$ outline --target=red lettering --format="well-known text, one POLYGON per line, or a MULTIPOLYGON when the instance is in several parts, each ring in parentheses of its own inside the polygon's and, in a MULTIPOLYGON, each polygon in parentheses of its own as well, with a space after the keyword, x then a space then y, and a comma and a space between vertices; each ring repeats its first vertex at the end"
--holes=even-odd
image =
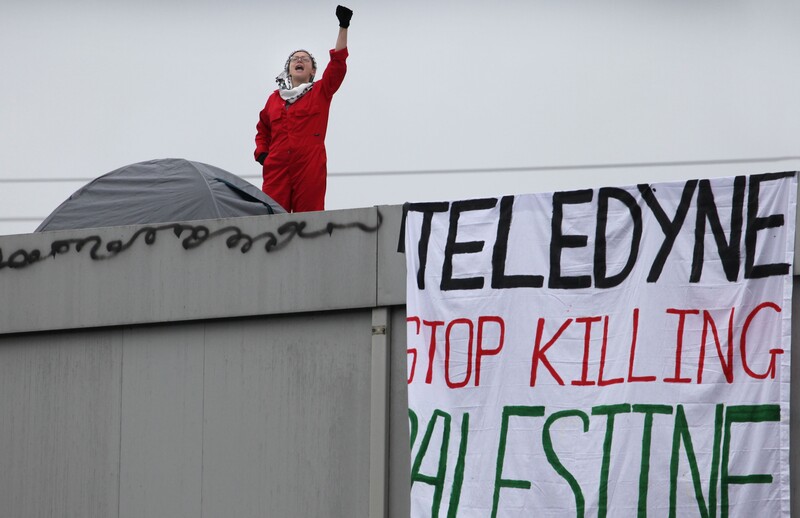
POLYGON ((573 380, 570 384, 577 386, 590 386, 595 385, 595 381, 588 380, 588 370, 592 324, 601 320, 601 317, 597 316, 595 317, 587 317, 577 318, 575 322, 585 324, 584 341, 584 350, 582 364, 582 371, 580 380, 573 380))
POLYGON ((481 316, 478 320, 478 333, 476 349, 476 370, 475 387, 480 385, 481 364, 484 356, 491 356, 499 354, 503 347, 504 341, 504 332, 505 328, 503 319, 498 316, 481 316), (499 339, 495 349, 488 349, 484 348, 483 338, 484 334, 483 331, 485 323, 495 322, 499 327, 499 339))
POLYGON ((726 380, 729 384, 733 382, 733 350, 732 346, 733 342, 734 322, 734 307, 730 312, 728 327, 728 342, 727 351, 724 358, 716 326, 712 316, 707 310, 703 310, 703 326, 698 364, 697 377, 697 383, 701 385, 704 369, 705 349, 709 327, 711 329, 722 371, 725 376, 726 380))
POLYGON ((530 383, 531 387, 535 386, 539 364, 540 360, 560 386, 565 384, 562 379, 558 374, 547 359, 546 356, 547 351, 556 341, 560 336, 572 322, 571 318, 565 321, 550 341, 547 342, 544 347, 541 347, 542 338, 544 329, 545 319, 540 317, 537 327, 537 331, 534 348, 532 356, 532 361, 530 383))
MULTIPOLYGON (((505 335, 505 324, 501 316, 480 316, 477 320, 477 340, 475 332, 476 321, 466 318, 460 318, 447 322, 422 320, 416 316, 410 316, 405 321, 414 324, 414 331, 409 330, 409 342, 413 334, 419 335, 431 332, 427 344, 428 352, 427 356, 428 362, 425 377, 425 384, 433 384, 438 344, 437 332, 444 332, 444 351, 439 350, 439 366, 443 365, 445 382, 449 388, 462 388, 468 385, 472 378, 473 366, 475 370, 475 386, 479 386, 482 360, 486 357, 499 355, 504 347, 505 335), (464 378, 460 380, 453 380, 455 373, 463 373, 464 378), (466 344, 466 351, 461 351, 458 345, 460 341, 466 344), (497 326, 498 333, 489 332, 492 325, 497 326), (458 370, 458 366, 465 366, 463 370, 458 370)), ((417 361, 422 358, 421 351, 424 347, 417 345, 407 347, 407 356, 410 360, 407 384, 412 383, 416 376, 417 361)), ((424 343, 426 338, 419 338, 424 343)))
POLYGON ((445 324, 443 321, 423 321, 424 325, 431 327, 431 333, 428 358, 429 362, 425 382, 427 384, 432 384, 432 373, 435 354, 436 338, 436 328, 445 324))
POLYGON ((679 319, 676 342, 676 352, 675 375, 673 378, 665 378, 663 382, 674 383, 690 383, 692 378, 683 378, 680 376, 681 372, 681 361, 686 314, 699 314, 699 310, 681 310, 670 308, 665 311, 669 314, 675 314, 679 315, 679 319))
POLYGON ((635 382, 652 382, 656 380, 656 376, 634 376, 633 372, 638 335, 639 319, 639 308, 634 308, 633 312, 632 333, 627 381, 630 383, 635 382))
MULTIPOLYGON (((445 363, 444 368, 446 385, 450 388, 461 388, 467 385, 471 377, 472 363, 473 329, 473 324, 471 320, 464 318, 460 318, 452 321, 447 325, 445 336, 445 363), (466 324, 468 328, 468 344, 467 349, 466 372, 464 379, 459 382, 453 382, 450 378, 451 340, 451 334, 454 327, 459 324, 466 324)), ((464 362, 458 362, 459 365, 463 365, 464 362)))
MULTIPOLYGON (((763 302, 747 313, 741 328, 741 335, 737 337, 736 314, 739 308, 731 308, 728 313, 726 337, 716 319, 722 320, 721 310, 667 308, 664 314, 677 316, 674 350, 674 370, 671 376, 663 378, 664 383, 708 383, 706 354, 714 366, 714 347, 720 368, 712 366, 711 373, 731 384, 735 377, 735 340, 738 338, 743 372, 752 379, 764 380, 777 378, 778 356, 786 353, 780 344, 768 349, 769 344, 760 343, 754 348, 753 341, 774 334, 770 331, 782 322, 781 307, 772 302, 763 302), (683 375, 684 366, 688 372, 696 370, 696 378, 683 375), (687 366, 696 359, 697 365, 687 366)), ((655 382, 660 378, 654 375, 636 375, 635 369, 641 309, 633 307, 632 314, 627 376, 624 375, 624 345, 613 342, 621 333, 611 329, 612 315, 572 317, 560 322, 551 318, 549 328, 545 318, 538 318, 531 356, 529 387, 536 387, 540 369, 545 369, 556 384, 565 386, 564 372, 573 386, 596 386, 601 387, 623 383, 655 382), (550 349, 560 341, 567 341, 566 349, 571 349, 581 334, 583 341, 580 373, 578 378, 576 351, 550 349), (573 322, 583 327, 566 334, 573 322), (602 337, 597 335, 598 328, 594 325, 602 321, 602 337), (599 355, 592 352, 593 343, 600 346, 599 355), (546 335, 557 325, 554 333, 546 335), (599 362, 592 361, 599 356, 599 362)), ((411 384, 416 378, 417 363, 427 357, 428 363, 424 383, 434 383, 434 369, 444 369, 442 380, 450 390, 481 385, 481 376, 503 376, 503 372, 493 370, 505 348, 505 320, 499 315, 484 315, 476 319, 458 318, 451 321, 429 321, 415 315, 407 318, 409 341, 407 349, 408 375, 407 383, 411 384), (439 339, 443 339, 444 351, 437 351, 439 339), (427 356, 423 352, 427 343, 427 356)), ((661 346, 659 339, 653 346, 661 346)), ((715 378, 712 383, 722 382, 715 378)))
MULTIPOLYGON (((407 355, 411 354, 413 357, 411 365, 409 369, 409 374, 407 380, 407 384, 409 384, 413 381, 418 354, 416 348, 407 348, 407 355)), ((421 326, 421 322, 419 317, 413 316, 406 319, 407 323, 412 322, 416 322, 416 330, 415 334, 419 335, 421 326)))
POLYGON ((770 357, 771 355, 769 366, 763 374, 756 374, 750 367, 747 360, 747 348, 746 343, 748 330, 755 316, 763 309, 769 308, 774 310, 777 314, 781 312, 781 308, 777 305, 771 302, 765 302, 756 307, 748 316, 744 324, 741 337, 740 346, 743 367, 746 373, 753 378, 758 379, 765 379, 768 377, 774 379, 776 372, 776 360, 777 356, 784 353, 783 349, 779 348, 769 349, 770 357))
POLYGON ((600 364, 598 378, 597 386, 605 386, 624 382, 622 377, 606 380, 603 378, 607 348, 609 321, 609 316, 604 316, 604 325, 600 364))

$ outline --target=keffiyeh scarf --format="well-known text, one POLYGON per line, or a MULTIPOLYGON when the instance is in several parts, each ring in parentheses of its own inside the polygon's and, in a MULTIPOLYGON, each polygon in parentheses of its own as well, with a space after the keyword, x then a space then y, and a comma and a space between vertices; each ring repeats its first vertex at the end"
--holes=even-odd
POLYGON ((279 93, 282 99, 289 104, 293 104, 305 94, 313 87, 313 82, 303 83, 295 87, 292 86, 291 79, 285 71, 284 71, 275 79, 279 86, 279 93))

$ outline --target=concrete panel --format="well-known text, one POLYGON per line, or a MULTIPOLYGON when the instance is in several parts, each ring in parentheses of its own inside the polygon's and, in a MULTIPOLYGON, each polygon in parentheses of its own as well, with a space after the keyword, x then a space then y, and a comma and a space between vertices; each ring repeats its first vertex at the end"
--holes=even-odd
POLYGON ((406 259, 404 254, 397 251, 398 244, 402 227, 402 205, 376 207, 383 219, 378 235, 377 267, 378 271, 377 282, 377 306, 405 305, 406 300, 406 259))
POLYGON ((118 514, 121 345, 120 330, 101 330, 92 332, 0 336, 0 467, 0 515, 6 517, 38 517, 110 518, 118 514))
POLYGON ((120 518, 157 517, 193 518, 201 516, 203 399, 204 323, 129 328, 124 331, 123 355, 120 495, 120 518))
POLYGON ((0 237, 0 289, 5 308, 0 314, 0 332, 34 331, 309 311, 375 306, 376 294, 377 208, 228 219, 146 227, 121 227, 0 237), (59 252, 53 257, 48 257, 54 249, 59 252))
POLYGON ((367 517, 369 492, 371 310, 354 312, 339 312, 229 321, 206 327, 205 420, 203 466, 203 515, 233 517, 295 516, 367 517))
POLYGON ((391 336, 390 369, 391 375, 390 388, 389 491, 389 518, 401 518, 410 516, 410 441, 408 421, 407 366, 407 340, 406 309, 404 305, 391 308, 391 336))

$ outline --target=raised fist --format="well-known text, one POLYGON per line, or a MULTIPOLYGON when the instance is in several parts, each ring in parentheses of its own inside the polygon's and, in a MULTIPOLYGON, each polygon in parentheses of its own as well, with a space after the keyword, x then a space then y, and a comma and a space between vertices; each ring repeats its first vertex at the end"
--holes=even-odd
POLYGON ((339 26, 343 28, 348 28, 350 23, 351 18, 353 13, 352 10, 344 6, 338 5, 336 9, 336 15, 339 21, 339 26))

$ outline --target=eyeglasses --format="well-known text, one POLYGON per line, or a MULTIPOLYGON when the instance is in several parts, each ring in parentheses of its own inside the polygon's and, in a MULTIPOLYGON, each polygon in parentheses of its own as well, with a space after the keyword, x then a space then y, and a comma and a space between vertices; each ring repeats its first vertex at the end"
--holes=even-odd
POLYGON ((310 57, 304 56, 293 56, 290 58, 290 62, 297 62, 310 63, 311 61, 310 57))

